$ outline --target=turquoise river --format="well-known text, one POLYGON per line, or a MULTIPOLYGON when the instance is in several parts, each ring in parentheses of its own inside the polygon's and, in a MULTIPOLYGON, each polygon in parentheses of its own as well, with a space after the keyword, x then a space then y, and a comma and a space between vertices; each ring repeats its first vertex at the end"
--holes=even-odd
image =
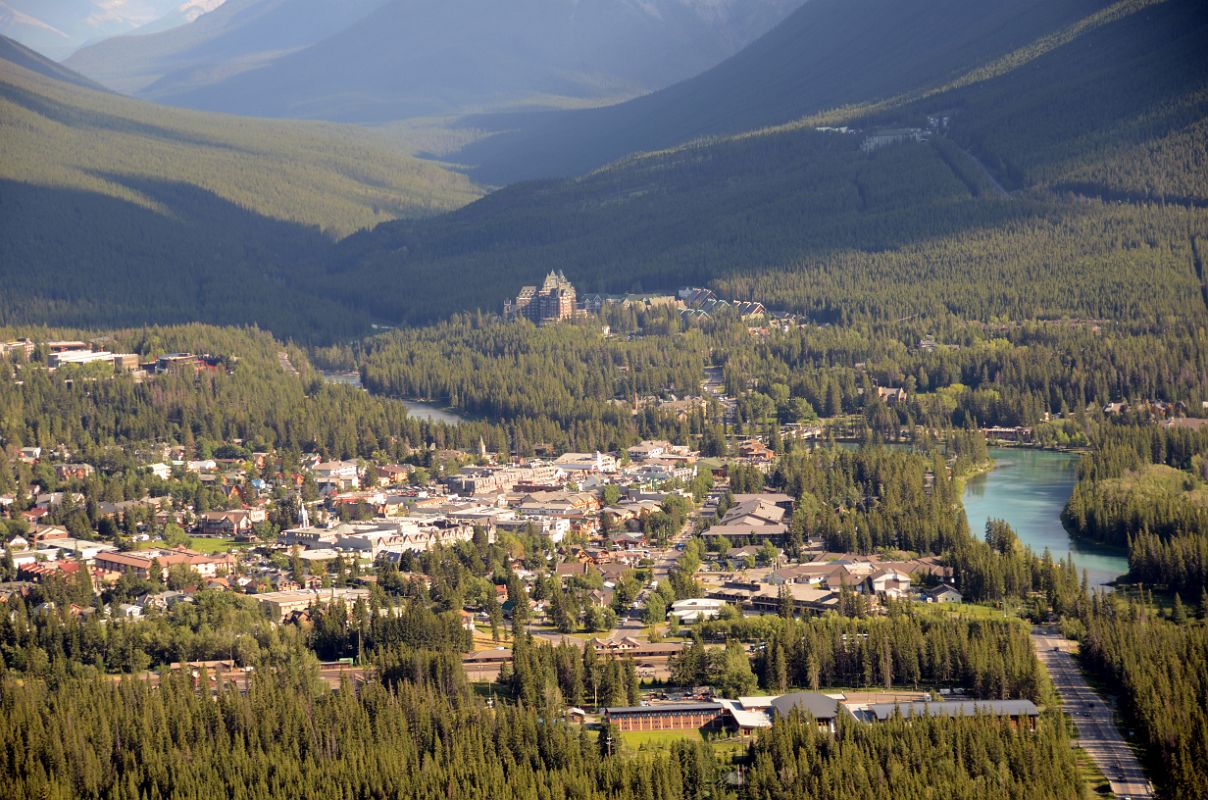
POLYGON ((993 471, 968 479, 963 500, 970 528, 975 536, 980 536, 988 519, 999 518, 1008 522, 1019 536, 1020 540, 1039 554, 1047 547, 1055 559, 1064 559, 1072 551, 1076 567, 1087 572, 1091 586, 1103 586, 1128 571, 1128 563, 1123 551, 1073 540, 1061 524, 1060 515, 1075 483, 1076 455, 1038 450, 992 448, 990 454, 997 464, 993 471))

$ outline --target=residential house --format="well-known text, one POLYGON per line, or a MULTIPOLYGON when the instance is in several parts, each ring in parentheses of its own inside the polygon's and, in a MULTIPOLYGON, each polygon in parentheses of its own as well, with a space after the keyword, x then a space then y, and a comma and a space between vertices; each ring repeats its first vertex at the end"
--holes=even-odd
MULTIPOLYGON (((231 537, 250 533, 254 527, 252 511, 246 510, 235 510, 233 511, 224 511, 206 512, 201 515, 198 522, 198 530, 203 536, 226 537, 231 537)), ((259 514, 263 516, 263 509, 259 514)))
POLYGON ((908 597, 910 592, 911 579, 909 575, 903 571, 891 567, 879 569, 868 576, 861 585, 861 590, 867 594, 882 595, 897 599, 908 597))
POLYGON ((95 473, 95 469, 91 464, 81 463, 69 463, 67 464, 56 464, 54 468, 56 476, 60 481, 84 480, 90 477, 95 473))
POLYGON ((878 398, 888 405, 896 405, 907 402, 907 394, 904 388, 900 387, 877 387, 878 398))
POLYGON ((956 588, 948 584, 941 584, 926 591, 924 595, 928 602, 943 603, 961 603, 963 600, 963 596, 956 588))
POLYGON ((738 456, 744 460, 754 463, 768 463, 775 460, 775 452, 760 441, 756 439, 752 439, 743 442, 738 445, 738 456))

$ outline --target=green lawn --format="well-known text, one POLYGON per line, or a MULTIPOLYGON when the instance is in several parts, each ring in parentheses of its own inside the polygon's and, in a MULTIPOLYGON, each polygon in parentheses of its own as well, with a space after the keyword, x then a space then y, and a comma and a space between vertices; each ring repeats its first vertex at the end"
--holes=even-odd
POLYGON ((675 741, 690 740, 700 740, 704 738, 699 730, 692 729, 688 730, 640 731, 626 731, 619 734, 626 748, 635 751, 644 746, 650 749, 660 749, 669 748, 675 741))
POLYGON ((210 554, 228 551, 229 550, 249 547, 250 543, 240 543, 228 538, 203 538, 193 537, 190 541, 190 549, 206 554, 210 554))
POLYGON ((1085 785, 1091 792, 1093 797, 1108 797, 1112 796, 1110 784, 1099 768, 1094 763, 1087 752, 1081 748, 1075 748, 1074 752, 1079 772, 1085 785))
MULTIPOLYGON (((647 749, 669 749, 676 741, 701 741, 707 739, 701 730, 668 730, 666 731, 628 731, 620 733, 622 744, 626 750, 634 752, 643 747, 647 749)), ((717 756, 732 758, 743 755, 749 742, 737 739, 727 739, 713 742, 712 747, 717 756)))
POLYGON ((964 603, 914 603, 911 610, 921 615, 946 616, 956 616, 976 620, 1003 619, 1004 613, 1002 609, 987 605, 964 603))

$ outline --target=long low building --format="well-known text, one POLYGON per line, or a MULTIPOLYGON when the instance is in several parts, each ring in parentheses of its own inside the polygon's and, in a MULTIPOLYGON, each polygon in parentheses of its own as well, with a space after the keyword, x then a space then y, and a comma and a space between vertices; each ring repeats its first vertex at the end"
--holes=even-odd
POLYGON ((292 590, 261 593, 253 596, 273 619, 279 622, 287 615, 295 611, 301 611, 313 606, 320 606, 342 601, 349 607, 358 600, 368 601, 370 597, 370 590, 357 588, 329 588, 315 591, 303 590, 292 590))
POLYGON ((709 727, 718 727, 722 724, 726 711, 722 703, 715 702, 698 702, 694 703, 669 703, 645 706, 609 707, 604 709, 604 719, 620 731, 694 730, 709 727))
POLYGON ((729 585, 710 590, 708 594, 708 598, 726 602, 739 608, 761 613, 779 613, 781 602, 781 591, 787 592, 795 613, 800 615, 821 614, 831 610, 837 610, 839 605, 839 593, 830 590, 816 589, 804 584, 788 584, 777 586, 766 584, 757 584, 755 589, 745 588, 729 585))
POLYGON ((220 571, 233 569, 237 562, 232 554, 204 554, 183 548, 130 551, 106 551, 95 554, 94 561, 97 568, 111 572, 134 575, 141 578, 148 578, 155 564, 166 574, 170 567, 177 565, 183 565, 195 570, 203 577, 213 577, 220 571))
POLYGON ((884 722, 896 717, 907 718, 927 716, 938 717, 969 717, 981 714, 1007 718, 1015 724, 1034 728, 1040 712, 1031 700, 959 700, 953 701, 887 703, 874 703, 863 707, 849 706, 848 710, 857 720, 868 722, 884 722))

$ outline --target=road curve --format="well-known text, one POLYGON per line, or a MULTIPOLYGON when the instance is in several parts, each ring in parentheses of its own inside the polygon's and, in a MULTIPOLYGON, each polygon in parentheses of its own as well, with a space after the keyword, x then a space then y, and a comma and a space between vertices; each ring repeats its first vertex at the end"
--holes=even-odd
POLYGON ((1075 722, 1078 733, 1076 744, 1084 749, 1110 782, 1111 791, 1117 798, 1146 799, 1155 796, 1139 762, 1117 728, 1112 709, 1089 685, 1082 675, 1071 653, 1076 647, 1075 642, 1037 628, 1033 630, 1031 639, 1038 656, 1047 669, 1054 685, 1062 700, 1062 708, 1075 722))

